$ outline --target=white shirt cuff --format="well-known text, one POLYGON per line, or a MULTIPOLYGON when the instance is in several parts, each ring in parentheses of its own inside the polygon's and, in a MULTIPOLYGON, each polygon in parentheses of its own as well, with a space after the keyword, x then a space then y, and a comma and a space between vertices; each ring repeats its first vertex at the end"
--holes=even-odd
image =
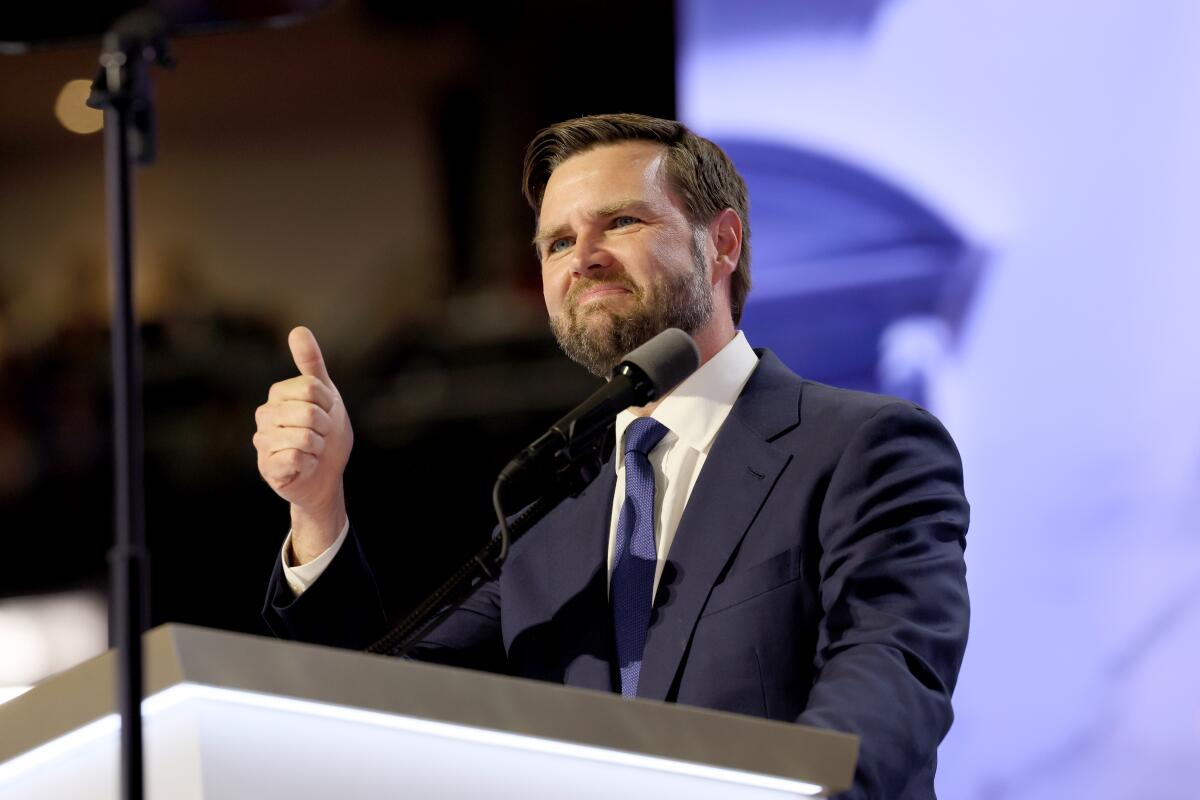
POLYGON ((281 560, 284 576, 289 586, 297 597, 309 588, 318 579, 334 558, 346 539, 350 527, 348 519, 336 540, 324 551, 311 561, 299 566, 292 566, 288 563, 291 550, 291 530, 286 538, 281 551, 281 560))

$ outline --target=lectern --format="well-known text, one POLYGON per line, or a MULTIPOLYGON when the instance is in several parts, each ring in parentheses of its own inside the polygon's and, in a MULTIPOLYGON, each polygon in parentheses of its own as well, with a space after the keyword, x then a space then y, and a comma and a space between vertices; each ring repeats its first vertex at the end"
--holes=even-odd
MULTIPOLYGON (((430 798, 597 800, 640 797, 745 800, 834 794, 851 786, 858 746, 857 737, 829 731, 525 680, 335 649, 179 625, 165 625, 145 634, 146 688, 144 704, 147 788, 150 800, 430 798)), ((114 692, 115 654, 109 652, 49 679, 0 708, 0 800, 115 800, 118 795, 118 720, 114 692)))

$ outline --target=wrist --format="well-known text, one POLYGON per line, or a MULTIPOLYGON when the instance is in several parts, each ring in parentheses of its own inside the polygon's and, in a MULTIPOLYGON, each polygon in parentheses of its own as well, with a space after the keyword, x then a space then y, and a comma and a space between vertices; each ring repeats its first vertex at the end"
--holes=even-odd
POLYGON ((299 566, 315 559, 335 542, 345 526, 348 518, 341 489, 339 488, 334 502, 319 508, 291 506, 291 553, 293 566, 299 566))

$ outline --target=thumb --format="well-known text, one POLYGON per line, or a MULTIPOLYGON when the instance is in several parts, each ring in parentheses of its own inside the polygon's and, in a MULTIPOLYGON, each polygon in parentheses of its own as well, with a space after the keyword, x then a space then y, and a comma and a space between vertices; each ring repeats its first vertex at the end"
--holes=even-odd
POLYGON ((288 336, 289 347, 296 366, 302 375, 313 376, 332 389, 333 384, 327 371, 321 351, 314 335, 308 328, 301 326, 293 329, 288 336))

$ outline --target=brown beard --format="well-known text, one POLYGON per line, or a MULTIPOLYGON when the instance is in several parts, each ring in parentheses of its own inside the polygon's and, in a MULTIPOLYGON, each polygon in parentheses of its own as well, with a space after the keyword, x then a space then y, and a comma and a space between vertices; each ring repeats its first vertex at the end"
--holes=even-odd
POLYGON ((551 327, 560 347, 568 357, 599 377, 608 378, 625 355, 667 328, 676 327, 694 335, 711 317, 713 306, 706 265, 697 245, 694 241, 693 253, 694 269, 684 274, 666 276, 661 281, 644 288, 637 286, 625 275, 606 280, 584 279, 575 284, 567 295, 564 312, 550 319, 551 327), (635 305, 627 311, 618 311, 606 305, 607 299, 597 300, 580 309, 577 299, 585 292, 598 286, 621 286, 630 290, 635 305))

